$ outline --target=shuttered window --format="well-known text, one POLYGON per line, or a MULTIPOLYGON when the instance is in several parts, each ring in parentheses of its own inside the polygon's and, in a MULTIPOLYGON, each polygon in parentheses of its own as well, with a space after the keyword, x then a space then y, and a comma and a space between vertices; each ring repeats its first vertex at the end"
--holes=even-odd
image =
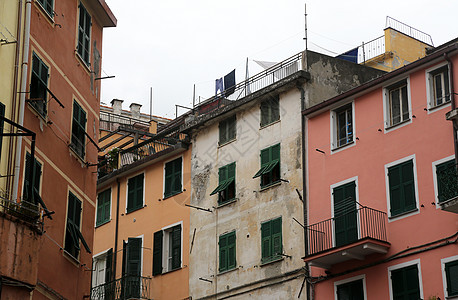
POLYGON ((390 210, 391 216, 395 216, 416 209, 415 186, 413 168, 413 159, 408 161, 389 168, 388 169, 389 188, 390 196, 390 210))
POLYGON ((73 107, 72 132, 71 145, 70 145, 80 158, 84 159, 85 153, 85 141, 86 137, 85 134, 87 118, 86 117, 86 113, 80 105, 74 100, 73 107))
POLYGON ((124 284, 122 293, 125 295, 125 299, 136 298, 140 298, 141 279, 142 255, 142 238, 128 238, 127 244, 124 244, 123 251, 123 272, 124 284))
POLYGON ((219 168, 219 184, 216 189, 212 191, 210 195, 218 194, 218 204, 223 204, 235 198, 235 176, 236 166, 235 162, 230 164, 223 167, 219 168))
POLYGON ((75 258, 78 259, 80 248, 80 240, 83 245, 88 253, 91 253, 90 249, 83 236, 80 230, 81 212, 81 201, 71 192, 69 192, 67 212, 67 220, 65 240, 65 245, 64 247, 65 251, 75 258))
POLYGON ((362 279, 354 281, 345 284, 339 285, 337 287, 337 300, 365 300, 364 298, 363 281, 362 279))
POLYGON ((277 96, 275 97, 262 102, 261 105, 260 112, 261 110, 260 126, 263 127, 268 125, 280 119, 279 101, 279 97, 277 96))
POLYGON ((333 190, 334 209, 335 243, 337 247, 351 243, 357 240, 358 238, 356 202, 356 186, 355 182, 351 182, 335 188, 333 190))
POLYGON ((182 192, 182 157, 176 159, 165 164, 165 183, 164 198, 170 197, 174 195, 182 192))
POLYGON ((219 244, 219 272, 227 271, 236 268, 236 236, 235 231, 232 232, 228 233, 220 236, 218 246, 219 244))
POLYGON ((80 1, 79 8, 79 18, 78 35, 78 39, 77 52, 83 61, 89 66, 90 64, 90 47, 91 25, 92 25, 91 21, 91 17, 81 2, 80 1))
POLYGON ((453 159, 443 163, 436 166, 437 181, 438 197, 439 203, 453 198, 458 195, 458 175, 456 169, 455 160, 453 159))
POLYGON ((261 244, 262 257, 261 262, 264 263, 272 261, 281 258, 282 250, 282 217, 276 219, 265 222, 261 224, 261 238, 262 246, 261 244))
POLYGON ((49 73, 49 69, 47 65, 41 60, 35 52, 33 52, 32 59, 32 68, 30 85, 29 104, 45 119, 47 115, 47 90, 49 73))
POLYGON ((458 260, 457 260, 445 264, 445 268, 447 289, 447 296, 449 297, 454 296, 458 296, 458 260))
POLYGON ((109 189, 105 191, 98 194, 97 207, 97 213, 96 226, 99 226, 109 221, 110 220, 111 198, 111 189, 109 189))
POLYGON ((35 158, 32 164, 32 160, 31 155, 28 151, 26 154, 26 159, 24 177, 23 196, 23 200, 24 200, 38 204, 38 200, 36 196, 39 194, 41 174, 42 174, 42 166, 35 158), (32 189, 33 197, 29 191, 30 181, 31 179, 32 185, 32 189))
POLYGON ((234 114, 233 116, 219 123, 219 144, 221 145, 233 140, 236 138, 236 117, 234 114))
POLYGON ((401 300, 420 299, 420 289, 419 284, 418 269, 417 265, 412 265, 404 268, 391 271, 391 279, 393 296, 393 300, 401 300))
POLYGON ((182 246, 181 242, 182 236, 182 230, 181 224, 162 230, 158 231, 154 233, 153 250, 153 276, 172 271, 181 268, 181 258, 182 246))
POLYGON ((144 175, 143 173, 128 179, 128 184, 127 207, 127 213, 134 211, 143 207, 143 195, 144 179, 144 175))
POLYGON ((261 150, 260 158, 261 162, 261 167, 259 171, 252 177, 254 178, 261 177, 261 188, 266 187, 270 185, 279 181, 280 179, 280 143, 265 149, 261 150))

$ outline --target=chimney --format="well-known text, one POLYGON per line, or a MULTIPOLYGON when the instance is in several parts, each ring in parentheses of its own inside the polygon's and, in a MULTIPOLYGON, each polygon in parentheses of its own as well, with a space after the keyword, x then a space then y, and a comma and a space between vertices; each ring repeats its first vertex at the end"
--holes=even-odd
POLYGON ((140 119, 140 109, 142 105, 141 104, 133 103, 128 107, 130 107, 131 117, 136 119, 140 119))
POLYGON ((117 115, 121 115, 122 107, 123 100, 117 99, 113 99, 111 102, 112 107, 113 109, 113 113, 117 115))

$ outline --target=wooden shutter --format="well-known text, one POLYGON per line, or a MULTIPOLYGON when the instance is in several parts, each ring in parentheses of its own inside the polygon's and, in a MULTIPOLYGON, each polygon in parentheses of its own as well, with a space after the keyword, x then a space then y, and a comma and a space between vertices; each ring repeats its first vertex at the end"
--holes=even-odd
POLYGON ((164 197, 168 197, 172 192, 173 182, 174 179, 173 174, 173 166, 172 162, 169 162, 165 164, 165 174, 164 178, 165 182, 165 186, 164 197))
POLYGON ((172 249, 169 250, 172 251, 172 269, 177 269, 181 267, 181 225, 180 225, 173 227, 170 238, 172 238, 172 249))
POLYGON ((228 122, 228 141, 236 138, 236 117, 235 115, 229 119, 228 122))
POLYGON ((236 237, 235 232, 234 232, 227 234, 227 270, 232 269, 236 267, 236 237))
POLYGON ((271 237, 272 233, 271 226, 272 225, 270 221, 261 224, 261 228, 262 252, 262 261, 266 261, 268 259, 272 256, 272 249, 271 244, 272 246, 271 237))
POLYGON ((404 202, 404 211, 408 211, 414 209, 415 209, 416 205, 415 194, 415 186, 413 170, 413 161, 411 160, 401 165, 401 170, 403 190, 404 202))
POLYGON ((123 240, 122 260, 122 276, 123 278, 126 274, 127 256, 127 242, 123 240))
POLYGON ((162 274, 162 259, 163 239, 163 234, 162 230, 161 230, 154 233, 153 252, 153 276, 157 275, 162 274))
POLYGON ((142 207, 143 205, 143 189, 144 175, 143 173, 137 176, 136 177, 136 185, 135 190, 136 188, 135 195, 135 199, 136 199, 135 203, 135 207, 138 208, 142 207))
POLYGON ((334 207, 334 220, 335 232, 336 246, 344 245, 355 241, 358 239, 357 224, 356 201, 356 193, 355 191, 356 187, 355 182, 352 182, 333 189, 334 207))
POLYGON ((107 252, 106 257, 106 261, 105 278, 105 282, 107 283, 113 280, 112 276, 113 272, 113 250, 111 247, 107 252))
POLYGON ((101 193, 98 195, 97 208, 97 216, 96 225, 101 225, 99 224, 103 223, 104 207, 103 198, 103 193, 101 193))
POLYGON ((271 221, 272 225, 272 256, 278 256, 283 253, 282 252, 282 218, 278 218, 271 221))
POLYGON ((402 193, 402 188, 401 183, 402 181, 400 169, 401 169, 399 165, 388 168, 388 173, 389 184, 390 198, 390 210, 392 217, 403 212, 402 193))
POLYGON ((126 269, 127 275, 133 275, 140 276, 141 274, 141 251, 142 239, 140 238, 128 238, 127 249, 127 262, 126 269))
POLYGON ((418 274, 418 270, 417 265, 413 265, 408 267, 392 271, 391 276, 393 292, 393 299, 420 299, 420 294, 418 274))
POLYGON ((173 191, 174 193, 178 193, 182 191, 182 158, 180 157, 174 161, 174 182, 173 191))
POLYGON ((219 271, 221 272, 227 270, 227 255, 228 257, 227 248, 227 235, 223 235, 219 237, 219 271))

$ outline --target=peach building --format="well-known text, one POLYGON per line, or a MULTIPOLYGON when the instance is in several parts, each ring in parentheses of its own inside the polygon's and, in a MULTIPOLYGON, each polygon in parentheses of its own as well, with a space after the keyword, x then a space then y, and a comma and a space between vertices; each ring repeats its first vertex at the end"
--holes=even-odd
POLYGON ((312 268, 309 280, 315 299, 455 299, 458 295, 458 185, 456 167, 457 157, 456 134, 456 91, 454 87, 458 86, 458 43, 457 39, 429 51, 425 57, 314 106, 308 107, 303 111, 305 122, 306 187, 307 235, 305 262, 312 268))

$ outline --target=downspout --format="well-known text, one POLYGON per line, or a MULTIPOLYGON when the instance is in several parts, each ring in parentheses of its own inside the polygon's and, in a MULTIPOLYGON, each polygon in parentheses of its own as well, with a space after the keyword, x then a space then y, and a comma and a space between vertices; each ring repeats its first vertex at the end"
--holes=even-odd
MULTIPOLYGON (((23 4, 22 0, 19 0, 18 15, 17 29, 16 36, 16 46, 15 63, 13 79, 13 87, 12 102, 10 120, 16 123, 16 110, 17 92, 18 78, 20 58, 21 33, 22 15, 23 4)), ((9 148, 8 154, 7 169, 9 174, 12 167, 12 163, 14 158, 14 145, 13 140, 14 139, 10 138, 8 144, 8 150, 9 148)), ((7 182, 8 191, 11 186, 11 179, 8 175, 7 182)))
MULTIPOLYGON (((450 92, 451 100, 451 111, 454 111, 456 108, 455 98, 454 81, 453 63, 452 62, 448 56, 447 53, 444 53, 444 57, 447 62, 448 62, 448 66, 450 74, 450 84, 451 94, 450 92)), ((457 121, 458 120, 454 119, 452 120, 453 128, 454 149, 455 151, 455 163, 458 169, 458 143, 457 139, 458 129, 457 121)))
POLYGON ((115 280, 116 278, 117 257, 117 243, 118 239, 119 219, 119 212, 120 192, 120 183, 119 178, 116 179, 117 185, 117 194, 116 213, 115 233, 115 239, 113 256, 113 267, 112 278, 108 279, 111 281, 115 280))
MULTIPOLYGON (((26 0, 25 20, 24 37, 23 58, 22 67, 20 95, 19 109, 18 116, 18 124, 23 127, 24 117, 24 112, 27 83, 28 64, 29 62, 28 56, 29 57, 30 28, 31 10, 31 0, 26 0)), ((12 201, 17 200, 18 189, 19 183, 19 178, 21 158, 22 141, 23 137, 19 136, 17 141, 16 152, 16 158, 14 170, 13 192, 13 196, 12 201)))

